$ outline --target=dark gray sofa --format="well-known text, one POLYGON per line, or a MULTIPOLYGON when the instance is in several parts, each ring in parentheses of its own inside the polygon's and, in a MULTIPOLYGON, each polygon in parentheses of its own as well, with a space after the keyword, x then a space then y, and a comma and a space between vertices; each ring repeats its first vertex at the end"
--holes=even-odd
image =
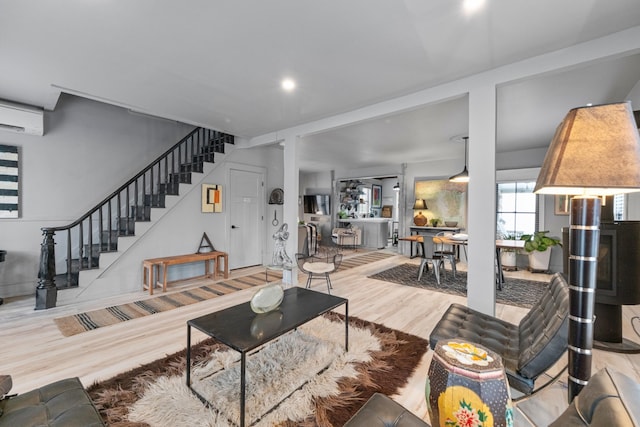
MULTIPOLYGON (((0 427, 40 427, 44 426, 59 427, 101 427, 105 426, 101 417, 78 378, 68 378, 44 386, 20 395, 5 397, 0 400, 0 427)), ((10 376, 0 375, 0 398, 9 393, 12 384, 10 376)))
POLYGON ((558 419, 552 423, 551 427, 593 426, 614 427, 640 427, 640 385, 632 379, 610 368, 604 368, 591 377, 588 383, 574 399, 572 403, 558 419))

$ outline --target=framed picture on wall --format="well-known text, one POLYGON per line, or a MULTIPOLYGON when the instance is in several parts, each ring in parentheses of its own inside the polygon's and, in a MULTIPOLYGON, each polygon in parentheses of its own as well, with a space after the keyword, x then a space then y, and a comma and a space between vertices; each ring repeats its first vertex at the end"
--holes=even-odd
POLYGON ((381 208, 382 204, 382 187, 379 185, 373 184, 372 187, 372 200, 371 207, 374 208, 381 208))
POLYGON ((555 195, 555 210, 554 210, 556 215, 569 215, 570 203, 570 196, 566 195, 555 195))

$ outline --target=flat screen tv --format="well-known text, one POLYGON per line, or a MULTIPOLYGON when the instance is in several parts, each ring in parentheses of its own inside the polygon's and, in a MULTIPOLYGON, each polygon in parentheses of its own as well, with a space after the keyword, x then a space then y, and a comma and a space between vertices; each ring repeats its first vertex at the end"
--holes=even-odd
POLYGON ((304 195, 303 198, 304 213, 314 214, 319 215, 331 215, 330 204, 330 195, 304 195))

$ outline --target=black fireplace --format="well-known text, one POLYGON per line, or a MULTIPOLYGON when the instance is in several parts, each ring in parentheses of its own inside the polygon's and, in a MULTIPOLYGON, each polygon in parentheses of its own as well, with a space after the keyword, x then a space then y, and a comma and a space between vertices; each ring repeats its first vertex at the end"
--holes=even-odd
MULTIPOLYGON (((633 305, 640 304, 640 221, 602 221, 600 225, 600 238, 598 258, 596 292, 595 303, 594 348, 619 352, 640 352, 640 345, 626 339, 622 335, 622 305, 633 305)), ((563 229, 564 262, 563 267, 566 275, 568 263, 568 228, 563 229)))

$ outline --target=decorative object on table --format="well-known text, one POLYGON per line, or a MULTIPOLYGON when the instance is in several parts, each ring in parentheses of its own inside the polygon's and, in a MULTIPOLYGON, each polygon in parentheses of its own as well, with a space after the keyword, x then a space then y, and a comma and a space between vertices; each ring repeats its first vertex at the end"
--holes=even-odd
MULTIPOLYGON (((464 148, 465 161, 464 166, 464 170, 459 173, 450 177, 449 180, 453 182, 464 183, 469 182, 469 175, 467 167, 467 147, 469 136, 465 136, 461 138, 463 140, 465 145, 464 148)), ((454 141, 459 141, 460 138, 455 138, 454 141)))
POLYGON ((457 227, 458 223, 457 221, 445 221, 445 226, 448 227, 453 228, 457 227))
POLYGON ((569 270, 570 300, 568 398, 570 403, 588 382, 591 375, 592 352, 594 333, 594 316, 597 264, 599 247, 601 196, 640 191, 640 138, 630 102, 575 108, 569 111, 557 129, 546 155, 534 191, 539 194, 572 195, 570 207, 569 254, 569 270))
POLYGON ((414 206, 413 204, 413 209, 414 211, 418 210, 418 212, 414 217, 414 224, 417 226, 423 226, 428 223, 427 222, 427 218, 422 214, 421 210, 425 210, 428 209, 428 208, 424 199, 415 199, 414 206))
POLYGON ((284 204, 284 194, 282 189, 280 188, 275 188, 270 194, 270 195, 268 203, 271 204, 275 204, 280 205, 284 204))
POLYGON ((196 253, 213 252, 216 250, 205 232, 202 237, 200 242, 199 247, 196 253))
POLYGON ((282 302, 284 295, 284 287, 279 283, 273 283, 267 285, 255 293, 250 302, 251 309, 256 313, 267 313, 277 309, 282 302))
POLYGON ((425 392, 431 423, 435 426, 494 426, 513 427, 513 410, 509 387, 500 355, 476 344, 460 340, 438 341, 429 369, 425 392))
POLYGON ((202 213, 222 213, 222 185, 216 184, 202 184, 202 213))
POLYGON ((548 231, 537 231, 532 234, 523 234, 520 238, 520 240, 525 241, 524 249, 529 255, 529 270, 536 272, 544 272, 548 271, 549 267, 551 252, 551 247, 558 245, 558 246, 562 246, 560 239, 546 235, 550 232, 548 231))
POLYGON ((3 167, 0 176, 0 188, 2 188, 2 202, 0 205, 0 218, 19 218, 19 158, 18 147, 5 145, 0 144, 0 163, 3 167))
POLYGON ((438 224, 440 220, 439 218, 433 218, 429 220, 430 223, 432 227, 436 227, 438 224))

